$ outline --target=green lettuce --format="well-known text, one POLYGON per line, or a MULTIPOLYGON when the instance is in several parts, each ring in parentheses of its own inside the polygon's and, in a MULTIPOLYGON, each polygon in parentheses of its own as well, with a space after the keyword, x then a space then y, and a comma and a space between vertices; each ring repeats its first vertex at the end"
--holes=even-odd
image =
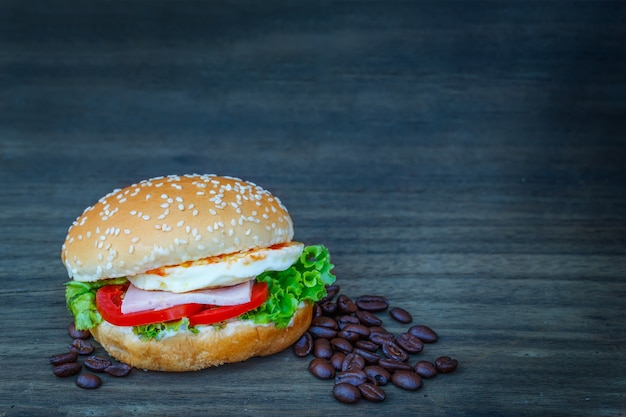
POLYGON ((126 278, 116 278, 114 279, 101 280, 93 282, 87 282, 71 281, 66 283, 65 292, 66 302, 68 309, 74 317, 75 323, 75 327, 80 330, 87 330, 100 324, 103 320, 96 307, 96 293, 98 289, 106 285, 118 285, 127 283, 126 278))
POLYGON ((133 333, 137 335, 142 340, 160 340, 169 332, 175 332, 186 329, 195 334, 199 332, 195 327, 189 325, 189 321, 187 317, 180 320, 167 322, 136 326, 133 327, 133 333))
POLYGON ((258 308, 242 315, 242 319, 247 319, 259 324, 274 323, 276 327, 281 328, 287 327, 297 309, 301 301, 316 302, 327 295, 326 286, 335 283, 336 277, 330 272, 334 265, 330 261, 330 255, 328 249, 322 245, 306 246, 298 261, 285 271, 268 271, 258 276, 257 281, 268 283, 269 296, 268 300, 258 308))

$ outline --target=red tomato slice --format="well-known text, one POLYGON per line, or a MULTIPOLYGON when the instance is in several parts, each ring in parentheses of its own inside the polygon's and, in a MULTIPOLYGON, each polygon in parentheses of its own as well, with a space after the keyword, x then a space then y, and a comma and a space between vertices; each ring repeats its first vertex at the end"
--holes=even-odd
POLYGON ((189 316, 190 325, 193 326, 200 324, 214 324, 232 318, 237 317, 260 306, 267 300, 269 295, 267 283, 263 282, 256 282, 253 287, 250 301, 246 303, 232 306, 212 306, 205 309, 199 313, 189 316))
POLYGON ((136 326, 178 320, 188 316, 191 325, 202 324, 212 324, 238 316, 263 304, 268 297, 267 283, 254 283, 250 302, 233 306, 211 306, 199 304, 184 304, 160 310, 150 310, 124 314, 121 310, 122 297, 129 285, 108 285, 99 289, 96 295, 96 303, 98 311, 106 322, 119 326, 136 326))

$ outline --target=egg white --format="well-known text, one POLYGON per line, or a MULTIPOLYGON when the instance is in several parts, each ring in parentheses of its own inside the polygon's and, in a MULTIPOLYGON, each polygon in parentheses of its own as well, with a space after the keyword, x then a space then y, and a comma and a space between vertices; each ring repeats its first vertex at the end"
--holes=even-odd
POLYGON ((132 284, 139 288, 146 290, 157 290, 181 293, 200 289, 234 285, 247 281, 266 271, 280 271, 285 270, 295 263, 302 253, 304 245, 298 242, 291 242, 280 246, 258 249, 221 256, 216 258, 206 258, 179 265, 167 266, 128 277, 132 284))

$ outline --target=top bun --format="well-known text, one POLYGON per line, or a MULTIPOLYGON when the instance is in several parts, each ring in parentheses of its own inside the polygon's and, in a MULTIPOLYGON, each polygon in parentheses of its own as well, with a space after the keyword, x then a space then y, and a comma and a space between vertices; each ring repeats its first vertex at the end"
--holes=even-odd
POLYGON ((290 242, 293 237, 293 223, 287 211, 278 198, 257 185, 237 178, 196 174, 190 175, 151 178, 105 195, 95 205, 88 207, 69 229, 62 250, 62 259, 70 277, 78 281, 89 281, 133 275, 166 265, 174 265, 203 258, 260 248, 290 242))

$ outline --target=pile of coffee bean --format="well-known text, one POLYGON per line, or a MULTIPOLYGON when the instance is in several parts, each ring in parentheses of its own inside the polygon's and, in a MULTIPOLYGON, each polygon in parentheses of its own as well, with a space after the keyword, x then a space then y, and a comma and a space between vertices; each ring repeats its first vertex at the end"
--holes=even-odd
POLYGON ((328 295, 323 299, 315 303, 313 317, 310 327, 292 347, 296 356, 305 357, 312 354, 314 358, 309 363, 308 369, 311 374, 320 379, 334 380, 333 397, 343 403, 355 403, 362 399, 377 402, 385 401, 386 395, 384 387, 389 383, 404 390, 415 391, 423 387, 423 379, 431 378, 440 373, 450 373, 458 367, 458 361, 448 356, 437 357, 434 361, 420 360, 411 364, 412 355, 420 354, 424 348, 424 344, 435 343, 438 338, 436 332, 426 325, 418 324, 397 335, 386 330, 378 313, 388 310, 389 317, 402 324, 410 324, 413 320, 411 314, 403 308, 397 307, 390 308, 390 302, 386 297, 378 295, 363 295, 353 299, 341 293, 338 285, 327 286, 328 295))
POLYGON ((48 359, 53 368, 53 374, 58 377, 66 377, 77 375, 76 381, 76 385, 82 388, 89 389, 94 389, 99 387, 102 383, 102 379, 97 375, 93 373, 104 373, 114 377, 122 377, 128 375, 133 367, 123 363, 114 361, 107 356, 101 355, 94 355, 95 348, 89 340, 91 336, 90 331, 80 330, 76 329, 73 322, 68 327, 68 333, 73 340, 68 347, 68 351, 53 356, 48 359), (83 366, 91 372, 81 372, 83 366), (85 357, 82 361, 82 363, 78 361, 79 357, 85 357))

